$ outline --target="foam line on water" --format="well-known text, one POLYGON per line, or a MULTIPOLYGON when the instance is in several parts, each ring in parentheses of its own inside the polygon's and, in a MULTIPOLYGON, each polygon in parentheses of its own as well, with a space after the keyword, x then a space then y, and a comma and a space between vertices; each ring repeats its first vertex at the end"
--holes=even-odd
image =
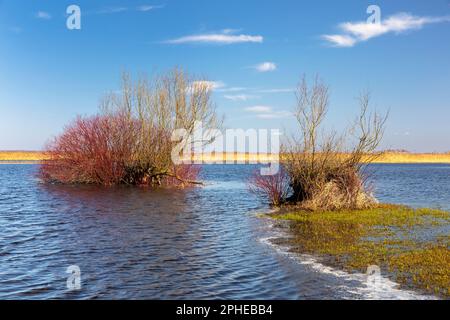
POLYGON ((371 276, 361 273, 349 273, 320 263, 316 257, 306 254, 300 254, 289 252, 289 246, 275 244, 272 240, 279 238, 285 238, 289 237, 286 233, 275 227, 273 221, 269 221, 269 226, 271 230, 271 236, 260 238, 261 242, 273 248, 279 253, 300 264, 306 266, 314 271, 330 275, 352 283, 351 285, 343 285, 338 288, 362 297, 360 299, 376 300, 380 299, 385 300, 436 300, 436 296, 423 295, 416 292, 399 288, 399 284, 382 275, 376 276, 371 276), (358 286, 352 285, 356 282, 358 286))

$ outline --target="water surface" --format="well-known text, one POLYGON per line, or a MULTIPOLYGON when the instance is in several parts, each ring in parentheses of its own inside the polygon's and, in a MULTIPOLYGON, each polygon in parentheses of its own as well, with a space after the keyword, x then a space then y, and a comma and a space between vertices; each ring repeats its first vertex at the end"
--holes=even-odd
MULTIPOLYGON (((320 299, 421 298, 417 293, 398 290, 390 281, 373 288, 362 275, 351 275, 322 266, 307 256, 293 256, 271 245, 269 239, 276 231, 269 220, 258 218, 255 213, 268 211, 268 205, 247 191, 246 179, 257 167, 243 165, 205 166, 202 173, 207 186, 188 190, 149 190, 144 188, 124 187, 109 188, 70 186, 44 186, 34 177, 38 165, 0 165, 0 299, 109 299, 320 299), (80 266, 82 288, 78 291, 69 291, 66 286, 66 268, 71 265, 80 266)), ((375 192, 381 201, 450 209, 450 165, 374 165, 371 170, 376 188, 375 192)))

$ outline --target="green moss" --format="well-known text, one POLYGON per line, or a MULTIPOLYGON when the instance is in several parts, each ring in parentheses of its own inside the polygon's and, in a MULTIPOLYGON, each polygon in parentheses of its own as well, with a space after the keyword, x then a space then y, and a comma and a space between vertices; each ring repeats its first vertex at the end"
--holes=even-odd
POLYGON ((365 272, 369 265, 378 265, 397 281, 407 287, 419 288, 426 292, 440 295, 446 297, 450 296, 450 264, 449 235, 434 232, 441 227, 450 226, 450 213, 444 211, 431 209, 412 209, 404 206, 388 205, 381 205, 373 209, 311 212, 301 211, 273 214, 269 215, 274 219, 291 221, 290 226, 293 238, 289 241, 294 251, 322 256, 326 262, 349 271, 358 271, 365 272), (424 240, 418 239, 419 232, 426 232, 428 236, 424 240))
POLYGON ((450 222, 450 215, 448 212, 432 209, 412 209, 404 206, 386 205, 381 205, 374 209, 356 210, 326 211, 316 212, 305 211, 301 211, 290 213, 272 215, 275 219, 280 219, 300 221, 314 221, 318 222, 329 221, 339 223, 355 223, 367 226, 408 226, 432 224, 450 222))
POLYGON ((450 274, 449 270, 450 262, 449 246, 431 245, 427 248, 408 251, 392 257, 389 262, 390 271, 397 271, 399 278, 402 282, 407 282, 412 280, 412 283, 427 290, 446 297, 450 296, 450 274))

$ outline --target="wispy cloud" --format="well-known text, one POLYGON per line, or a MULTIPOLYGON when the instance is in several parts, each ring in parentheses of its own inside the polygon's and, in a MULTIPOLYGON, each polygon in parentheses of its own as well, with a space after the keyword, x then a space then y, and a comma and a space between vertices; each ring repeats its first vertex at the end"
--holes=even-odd
MULTIPOLYGON (((242 87, 230 87, 225 83, 222 81, 208 81, 204 80, 202 81, 196 81, 195 80, 194 85, 206 85, 216 92, 219 92, 224 94, 226 98, 232 100, 233 97, 238 96, 246 96, 243 94, 238 94, 236 93, 248 90, 248 88, 242 87)), ((249 95, 246 97, 250 97, 249 95)))
POLYGON ((227 29, 223 29, 221 32, 221 33, 226 34, 233 34, 237 33, 241 31, 241 29, 225 28, 227 29))
POLYGON ((136 8, 137 11, 146 12, 156 9, 159 9, 164 7, 164 5, 142 5, 136 8))
POLYGON ((245 108, 245 111, 257 113, 267 113, 272 111, 272 108, 270 106, 266 106, 258 105, 257 106, 253 106, 245 108))
POLYGON ((37 17, 35 18, 41 19, 48 20, 52 18, 52 15, 51 17, 50 13, 43 11, 38 11, 35 16, 37 17))
POLYGON ((203 80, 199 81, 195 81, 188 87, 188 91, 191 92, 196 90, 200 90, 204 89, 212 91, 214 91, 220 88, 222 88, 226 86, 223 82, 219 81, 210 81, 203 80))
POLYGON ((247 90, 247 88, 243 87, 223 87, 225 88, 221 88, 217 91, 224 92, 239 92, 247 90))
POLYGON ((342 23, 337 27, 344 33, 338 34, 322 35, 322 38, 336 47, 351 47, 359 42, 368 40, 375 37, 390 33, 399 34, 412 30, 418 30, 429 24, 448 22, 450 22, 450 16, 431 17, 427 16, 422 17, 412 15, 409 13, 398 13, 387 18, 378 23, 368 23, 363 21, 355 22, 348 22, 342 23))
POLYGON ((274 71, 277 69, 277 65, 275 63, 271 62, 264 62, 252 67, 259 72, 267 72, 274 71))
POLYGON ((334 46, 341 47, 352 47, 357 41, 358 40, 352 37, 353 36, 336 34, 334 35, 324 35, 321 37, 334 45, 334 46))
POLYGON ((274 112, 264 113, 258 114, 257 117, 261 119, 277 119, 289 117, 293 114, 287 111, 272 111, 274 112))
POLYGON ((256 105, 258 106, 253 106, 245 108, 245 111, 249 112, 256 113, 256 117, 262 119, 272 119, 283 118, 288 117, 292 115, 291 112, 285 111, 274 111, 272 107, 268 106, 260 105, 256 105))
POLYGON ((90 14, 113 14, 127 12, 132 12, 136 11, 141 12, 148 12, 157 9, 163 8, 165 6, 163 5, 155 5, 146 4, 135 7, 119 6, 113 6, 105 7, 93 12, 90 12, 90 14))
POLYGON ((128 11, 128 8, 126 7, 106 7, 97 11, 98 14, 110 14, 119 13, 123 12, 128 11))
POLYGON ((214 90, 225 87, 227 85, 221 81, 197 81, 194 83, 199 84, 203 84, 208 86, 212 89, 214 90))
POLYGON ((273 89, 268 89, 258 90, 259 93, 291 93, 295 92, 295 89, 293 88, 277 88, 273 89))
POLYGON ((238 30, 230 29, 225 29, 218 33, 210 33, 191 35, 185 36, 178 38, 165 41, 165 43, 172 44, 186 44, 193 43, 216 44, 225 44, 225 45, 241 43, 263 43, 263 37, 259 35, 235 34, 238 30))
POLYGON ((224 99, 225 98, 229 100, 236 101, 247 101, 253 99, 257 99, 260 97, 258 96, 243 94, 239 94, 237 95, 224 95, 224 99))

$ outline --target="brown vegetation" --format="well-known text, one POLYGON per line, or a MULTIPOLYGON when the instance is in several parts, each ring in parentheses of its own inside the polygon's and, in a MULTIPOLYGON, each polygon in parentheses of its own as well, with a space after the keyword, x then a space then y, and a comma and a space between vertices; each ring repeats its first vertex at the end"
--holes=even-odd
MULTIPOLYGON (((347 131, 339 135, 335 132, 325 132, 322 128, 329 107, 329 88, 316 77, 313 87, 309 87, 304 77, 297 89, 297 103, 295 114, 300 131, 299 136, 294 136, 283 146, 282 151, 281 163, 289 178, 286 182, 291 190, 291 195, 283 201, 289 203, 298 205, 305 209, 315 210, 320 209, 353 209, 366 208, 374 205, 376 201, 367 190, 363 170, 363 162, 369 163, 378 156, 375 151, 379 144, 383 135, 386 117, 378 114, 369 112, 369 94, 361 94, 360 101, 361 111, 354 123, 347 131)), ((271 199, 279 199, 282 195, 273 196, 273 188, 267 188, 261 181, 268 183, 267 179, 254 180, 253 188, 271 199)), ((283 191, 286 186, 276 188, 283 191)))

